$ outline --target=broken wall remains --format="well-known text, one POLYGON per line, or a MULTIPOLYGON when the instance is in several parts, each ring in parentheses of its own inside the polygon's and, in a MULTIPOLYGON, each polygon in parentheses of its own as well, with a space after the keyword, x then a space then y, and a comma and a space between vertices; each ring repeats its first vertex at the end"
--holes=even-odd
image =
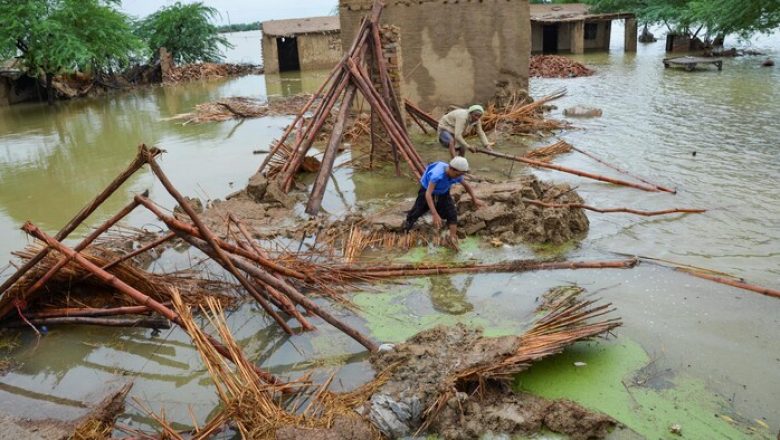
MULTIPOLYGON (((497 84, 508 84, 510 88, 526 90, 528 85, 528 69, 530 50, 530 26, 528 0, 490 0, 459 2, 440 0, 419 0, 414 2, 397 0, 389 0, 386 5, 381 18, 381 23, 399 26, 401 33, 400 51, 402 55, 403 96, 425 108, 440 111, 451 105, 464 106, 475 103, 485 103, 495 95, 497 84)), ((340 0, 339 6, 342 41, 350 41, 354 39, 362 17, 371 11, 373 0, 340 0)))

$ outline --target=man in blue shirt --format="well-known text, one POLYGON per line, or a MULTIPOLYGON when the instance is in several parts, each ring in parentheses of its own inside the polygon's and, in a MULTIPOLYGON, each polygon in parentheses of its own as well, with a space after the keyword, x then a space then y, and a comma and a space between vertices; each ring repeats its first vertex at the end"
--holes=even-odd
POLYGON ((421 186, 417 198, 413 207, 408 213, 402 228, 406 233, 412 228, 418 219, 428 211, 432 213, 434 226, 439 229, 442 225, 442 219, 445 219, 449 228, 450 240, 454 248, 458 249, 457 226, 457 210, 450 194, 450 188, 455 184, 460 183, 473 199, 476 208, 481 208, 485 204, 477 198, 472 189, 464 180, 464 176, 469 170, 468 161, 462 156, 456 156, 448 164, 440 161, 432 163, 426 168, 420 180, 421 186))

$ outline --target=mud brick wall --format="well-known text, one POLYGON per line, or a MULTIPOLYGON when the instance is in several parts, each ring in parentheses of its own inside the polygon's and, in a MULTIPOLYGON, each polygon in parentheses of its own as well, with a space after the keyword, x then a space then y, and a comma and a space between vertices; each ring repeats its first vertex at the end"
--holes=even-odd
MULTIPOLYGON (((528 0, 387 0, 382 16, 382 24, 397 26, 400 30, 400 52, 403 57, 401 87, 403 96, 416 102, 428 111, 443 110, 449 105, 464 106, 475 103, 486 103, 495 93, 497 86, 526 90, 528 85, 528 67, 530 52, 530 24, 528 0)), ((350 43, 353 39, 362 17, 371 11, 372 0, 340 0, 339 7, 342 40, 350 43)))
MULTIPOLYGON (((400 47, 400 41, 401 35, 400 30, 397 26, 389 25, 382 25, 380 31, 380 36, 383 54, 384 54, 389 77, 392 83, 399 105, 403 108, 402 76, 401 72, 402 58, 400 47)), ((402 112, 405 109, 401 108, 402 112)))
MULTIPOLYGON (((301 71, 311 70, 330 69, 341 59, 343 52, 342 41, 338 32, 324 32, 294 35, 297 39, 299 61, 301 71)), ((279 61, 276 40, 277 36, 264 34, 262 40, 262 53, 265 73, 279 73, 279 61)))

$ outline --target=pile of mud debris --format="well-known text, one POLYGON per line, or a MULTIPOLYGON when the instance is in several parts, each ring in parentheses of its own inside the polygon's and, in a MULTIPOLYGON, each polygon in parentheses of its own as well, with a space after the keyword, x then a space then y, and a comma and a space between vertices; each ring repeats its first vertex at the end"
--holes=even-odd
POLYGON ((594 75, 595 71, 567 57, 554 55, 539 55, 530 57, 529 74, 532 77, 555 78, 562 78, 588 76, 594 75))
POLYGON ((540 431, 543 427, 555 432, 566 434, 573 439, 603 438, 617 423, 608 416, 592 412, 570 401, 562 400, 552 401, 525 393, 515 393, 506 384, 490 383, 477 393, 459 391, 453 394, 439 411, 425 411, 433 407, 448 382, 448 377, 458 372, 490 365, 516 352, 522 342, 520 337, 512 336, 493 338, 484 337, 481 330, 459 325, 449 327, 440 326, 420 333, 390 351, 377 353, 371 357, 372 366, 378 371, 389 369, 392 373, 390 380, 381 387, 362 408, 362 412, 389 438, 402 438, 416 432, 425 423, 428 431, 437 433, 445 439, 472 439, 487 434, 529 435, 540 431))
POLYGON ((216 101, 196 105, 193 112, 176 115, 165 120, 185 120, 184 124, 197 124, 213 122, 220 122, 232 119, 240 119, 279 115, 293 115, 306 101, 310 99, 311 95, 302 94, 284 98, 264 100, 246 97, 228 97, 216 101))
MULTIPOLYGON (((566 204, 584 203, 582 199, 568 184, 555 184, 543 181, 532 175, 504 182, 474 185, 475 195, 487 205, 475 211, 471 198, 459 186, 453 189, 452 194, 459 212, 459 231, 466 236, 476 235, 489 239, 495 243, 517 244, 521 243, 544 244, 560 244, 583 237, 588 232, 589 222, 583 210, 578 208, 546 208, 526 202, 530 200, 566 204)), ((362 211, 331 222, 315 219, 307 221, 291 212, 296 204, 305 200, 305 193, 295 191, 285 194, 276 182, 266 180, 257 174, 250 181, 246 189, 230 196, 228 200, 214 202, 203 217, 214 228, 219 229, 224 217, 229 213, 237 214, 257 231, 256 238, 271 238, 279 236, 300 237, 302 233, 312 233, 319 229, 325 236, 335 237, 348 233, 357 225, 366 233, 378 233, 401 234, 401 227, 407 211, 411 208, 413 200, 407 200, 373 215, 362 211)), ((438 234, 425 216, 414 229, 422 236, 434 236, 438 234)))

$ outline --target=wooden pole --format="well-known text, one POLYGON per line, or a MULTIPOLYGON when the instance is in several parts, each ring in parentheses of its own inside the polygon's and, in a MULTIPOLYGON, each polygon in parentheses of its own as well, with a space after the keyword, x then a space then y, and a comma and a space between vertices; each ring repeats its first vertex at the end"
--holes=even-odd
POLYGON ((323 157, 321 166, 312 188, 306 208, 306 212, 310 215, 314 216, 319 212, 327 183, 336 157, 338 153, 338 148, 341 142, 347 119, 356 90, 354 85, 350 84, 347 88, 327 146, 323 157))
MULTIPOLYGON (((288 284, 271 276, 271 275, 241 258, 231 255, 229 257, 235 265, 248 274, 276 287, 293 301, 321 318, 354 339, 370 351, 374 352, 378 349, 378 345, 352 327, 343 322, 322 308, 288 284)), ((215 253, 207 247, 205 243, 201 240, 182 234, 181 237, 208 255, 212 255, 215 253)))
MULTIPOLYGON (((285 332, 291 335, 294 334, 283 318, 276 313, 271 306, 256 289, 235 267, 224 251, 218 245, 216 236, 209 229, 190 205, 189 203, 173 185, 156 162, 155 158, 148 155, 147 160, 152 170, 169 193, 179 204, 180 206, 191 219, 206 241, 213 249, 217 257, 215 261, 220 264, 237 279, 242 286, 254 297, 263 308, 277 323, 285 332)), ((141 197, 138 201, 145 198, 141 197)))
MULTIPOLYGON (((316 329, 297 309, 290 299, 275 288, 255 278, 268 292, 268 293, 280 303, 283 310, 298 321, 304 329, 308 331, 316 329)), ((236 225, 247 244, 253 251, 262 257, 269 258, 263 249, 256 245, 250 235, 242 221, 229 213, 228 218, 236 225)), ((277 273, 271 275, 280 280, 284 279, 277 273)))
POLYGON ((105 308, 91 308, 87 307, 73 308, 53 308, 24 314, 27 318, 31 319, 59 317, 74 317, 78 316, 87 317, 96 317, 139 314, 144 314, 153 311, 149 306, 126 306, 125 307, 105 308))
MULTIPOLYGON (((32 223, 28 222, 22 228, 25 232, 42 241, 52 248, 65 255, 72 257, 75 262, 94 274, 99 279, 131 298, 139 305, 146 306, 185 329, 186 329, 177 313, 148 296, 128 285, 115 276, 105 271, 79 254, 43 232, 32 223)), ((269 373, 262 370, 258 367, 253 366, 261 379, 271 384, 277 384, 282 383, 279 379, 269 373)), ((208 336, 210 342, 220 354, 232 361, 232 356, 227 348, 212 337, 208 336)))
MULTIPOLYGON (((130 327, 160 329, 167 329, 171 328, 170 321, 164 318, 146 317, 122 318, 104 318, 80 316, 72 317, 29 318, 27 319, 30 323, 37 326, 44 325, 89 325, 115 327, 130 327)), ((30 325, 22 321, 11 321, 2 324, 2 327, 26 327, 30 325)))
MULTIPOLYGON (((139 206, 139 203, 134 199, 117 213, 105 222, 86 237, 77 245, 73 248, 76 252, 80 252, 89 246, 93 241, 139 206)), ((23 296, 26 300, 36 292, 58 272, 63 267, 72 259, 66 256, 62 258, 31 286, 27 290, 23 296)), ((148 191, 144 191, 141 195, 145 197, 148 196, 148 191)), ((0 310, 0 316, 4 316, 5 310, 0 310)))
POLYGON ((684 272, 694 276, 727 285, 759 293, 768 296, 776 298, 780 298, 780 290, 773 289, 748 283, 740 280, 736 280, 717 276, 703 273, 698 271, 682 268, 676 268, 676 270, 684 272))
POLYGON ((601 213, 629 213, 644 216, 653 216, 680 213, 702 213, 706 212, 706 209, 699 209, 677 208, 655 211, 644 211, 627 208, 598 208, 583 204, 573 203, 560 204, 543 202, 538 200, 528 199, 523 198, 523 202, 548 208, 565 208, 574 209, 579 208, 601 213))
POLYGON ((650 192, 659 192, 657 188, 642 184, 639 184, 595 174, 590 173, 558 165, 543 162, 493 151, 477 148, 476 152, 492 156, 516 161, 537 167, 551 169, 562 172, 618 185, 630 187, 650 192))
MULTIPOLYGON (((220 247, 230 252, 251 260, 263 266, 269 270, 287 276, 303 280, 310 280, 310 277, 299 271, 288 268, 260 255, 245 250, 239 247, 218 238, 215 238, 220 247)), ((171 229, 185 232, 197 238, 204 239, 203 234, 195 227, 163 213, 154 203, 147 199, 136 196, 141 204, 152 212, 171 229)))
POLYGON ((575 261, 551 262, 519 261, 515 262, 492 264, 467 264, 451 266, 443 265, 414 265, 390 266, 370 268, 357 268, 353 267, 333 268, 338 270, 346 276, 352 275, 363 279, 411 276, 436 275, 463 273, 498 272, 517 272, 541 270, 588 269, 602 269, 611 268, 622 269, 633 268, 639 261, 635 258, 613 261, 575 261))
MULTIPOLYGON (((155 156, 161 153, 161 150, 155 148, 149 149, 142 143, 134 160, 102 191, 73 217, 55 236, 58 241, 66 238, 131 176, 146 163, 146 158, 155 156)), ((12 285, 33 267, 41 261, 49 252, 49 248, 45 247, 23 265, 13 274, 0 285, 0 294, 5 292, 12 285)))
POLYGON ((639 176, 633 174, 621 168, 616 165, 609 163, 605 161, 591 153, 576 147, 572 145, 570 145, 572 149, 593 159, 602 164, 619 172, 623 174, 631 177, 656 188, 661 191, 668 192, 676 195, 676 189, 672 189, 656 184, 645 179, 639 176))

